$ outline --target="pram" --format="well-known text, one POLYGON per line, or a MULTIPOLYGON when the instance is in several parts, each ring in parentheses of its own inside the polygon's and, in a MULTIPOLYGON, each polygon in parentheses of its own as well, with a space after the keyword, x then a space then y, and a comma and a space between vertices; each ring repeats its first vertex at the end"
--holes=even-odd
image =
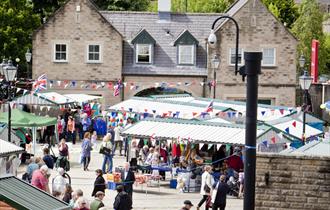
POLYGON ((59 156, 59 158, 58 156, 55 164, 55 167, 58 168, 60 167, 64 169, 66 172, 70 170, 70 163, 67 158, 68 157, 63 156, 59 156))

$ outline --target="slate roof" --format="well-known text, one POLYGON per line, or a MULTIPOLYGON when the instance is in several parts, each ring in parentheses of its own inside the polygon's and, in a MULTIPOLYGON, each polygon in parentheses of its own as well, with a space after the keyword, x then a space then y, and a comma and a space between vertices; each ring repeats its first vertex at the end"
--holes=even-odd
POLYGON ((4 177, 0 177, 0 200, 3 201, 17 209, 24 210, 70 210, 71 208, 64 202, 59 200, 47 193, 36 188, 28 183, 21 180, 16 177, 12 176, 8 176, 4 177))
POLYGON ((146 12, 133 12, 101 11, 101 14, 124 36, 123 69, 123 75, 166 75, 201 76, 207 76, 207 51, 206 47, 207 39, 210 33, 212 22, 222 14, 211 14, 205 13, 201 14, 197 13, 171 13, 171 21, 160 21, 159 18, 158 13, 146 12), (156 41, 154 50, 153 65, 138 65, 134 64, 134 46, 130 44, 130 40, 132 40, 141 29, 145 29, 156 41), (177 66, 177 47, 173 46, 174 42, 183 30, 188 30, 196 39, 199 43, 196 55, 196 66, 177 66), (168 30, 170 34, 166 34, 168 30))

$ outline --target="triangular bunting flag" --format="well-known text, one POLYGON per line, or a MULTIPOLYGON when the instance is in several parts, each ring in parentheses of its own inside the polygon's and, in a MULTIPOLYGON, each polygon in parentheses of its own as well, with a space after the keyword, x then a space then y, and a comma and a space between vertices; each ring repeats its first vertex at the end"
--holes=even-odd
POLYGON ((295 120, 292 124, 295 128, 296 126, 296 122, 295 120))
POLYGON ((219 150, 219 148, 223 145, 221 144, 217 144, 217 150, 219 150))
POLYGON ((274 137, 272 137, 271 140, 274 145, 276 141, 276 138, 274 137))
POLYGON ((18 93, 21 89, 22 88, 17 88, 16 93, 18 93))
POLYGON ((212 144, 208 144, 208 150, 214 145, 212 144))
POLYGON ((289 133, 289 127, 285 129, 286 133, 289 133))
POLYGON ((47 110, 50 111, 51 107, 52 106, 47 106, 47 110))
POLYGON ((262 142, 267 148, 268 145, 268 141, 266 140, 262 142))
POLYGON ((264 116, 266 112, 267 111, 261 111, 262 116, 264 116))
POLYGON ((204 145, 204 143, 199 143, 199 149, 201 149, 204 145))
POLYGON ((24 96, 28 91, 29 90, 24 90, 23 93, 24 96))
POLYGON ((282 115, 284 114, 284 109, 281 109, 279 110, 282 115))

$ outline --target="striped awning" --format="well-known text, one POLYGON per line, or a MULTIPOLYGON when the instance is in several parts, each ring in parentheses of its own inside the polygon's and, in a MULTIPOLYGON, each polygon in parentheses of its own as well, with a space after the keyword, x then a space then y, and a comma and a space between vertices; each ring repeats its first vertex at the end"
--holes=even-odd
MULTIPOLYGON (((230 144, 245 145, 245 126, 239 125, 206 122, 186 120, 160 119, 148 119, 139 122, 123 131, 122 135, 140 137, 151 137, 161 139, 181 139, 190 140, 194 142, 201 143, 219 143, 224 144, 228 143, 230 144)), ((259 135, 265 131, 261 129, 257 129, 257 135, 259 135)))
POLYGON ((68 97, 62 95, 55 92, 50 92, 46 93, 39 93, 27 94, 20 97, 14 100, 17 104, 37 105, 46 106, 56 106, 68 104, 71 104, 75 102, 74 100, 68 97))

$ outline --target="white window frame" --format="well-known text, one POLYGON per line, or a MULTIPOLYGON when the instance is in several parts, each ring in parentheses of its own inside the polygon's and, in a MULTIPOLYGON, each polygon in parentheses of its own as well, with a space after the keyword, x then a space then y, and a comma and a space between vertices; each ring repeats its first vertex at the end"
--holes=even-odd
POLYGON ((53 48, 53 62, 62 63, 68 62, 69 58, 69 44, 65 42, 55 42, 53 48), (65 45, 66 47, 66 59, 64 60, 57 60, 56 57, 56 46, 58 45, 65 45))
POLYGON ((151 64, 152 62, 152 54, 153 56, 152 48, 152 44, 136 44, 135 49, 135 60, 136 64, 151 64), (139 49, 140 46, 149 46, 149 61, 147 62, 139 62, 138 59, 139 53, 138 55, 139 49))
MULTIPOLYGON (((231 63, 232 50, 233 50, 233 54, 235 57, 236 52, 236 48, 229 48, 229 57, 228 62, 230 66, 235 66, 235 60, 234 63, 231 63)), ((241 60, 240 64, 238 61, 238 66, 243 66, 244 64, 244 50, 243 48, 239 48, 240 51, 241 49, 241 60)))
POLYGON ((98 43, 88 43, 86 49, 86 62, 89 63, 102 63, 102 45, 98 43), (99 46, 99 60, 91 60, 89 59, 89 55, 90 51, 89 50, 89 46, 92 46, 90 45, 99 46))
POLYGON ((181 65, 195 65, 195 45, 178 45, 178 64, 181 65), (183 47, 191 47, 191 62, 182 62, 181 59, 181 48, 183 47))
POLYGON ((273 47, 265 48, 267 47, 263 48, 262 47, 263 58, 265 57, 264 54, 264 50, 273 49, 274 51, 273 63, 271 64, 266 64, 264 63, 264 59, 262 61, 262 66, 268 67, 272 67, 276 66, 276 48, 271 48, 273 47))

